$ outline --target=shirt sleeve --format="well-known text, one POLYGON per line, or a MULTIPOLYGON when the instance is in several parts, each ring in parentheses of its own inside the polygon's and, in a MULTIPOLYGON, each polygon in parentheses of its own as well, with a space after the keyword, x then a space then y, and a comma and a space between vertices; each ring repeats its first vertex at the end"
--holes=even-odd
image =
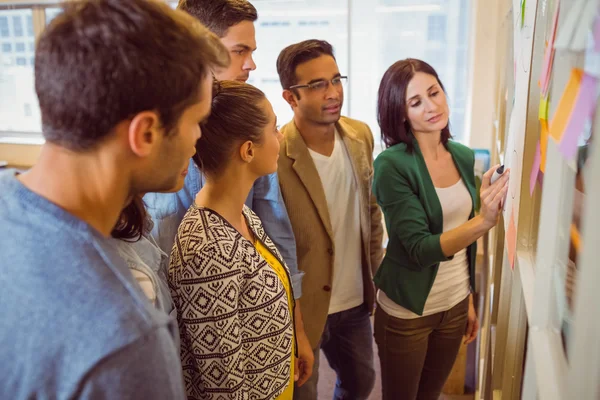
POLYGON ((120 350, 102 359, 88 372, 75 393, 68 397, 87 400, 100 399, 146 399, 150 400, 169 399, 185 399, 181 367, 178 354, 171 335, 165 327, 159 327, 120 350))
POLYGON ((294 297, 297 299, 301 297, 302 278, 305 273, 298 270, 295 239, 289 217, 281 193, 277 173, 259 178, 254 186, 253 210, 259 217, 267 234, 271 239, 281 254, 290 272, 294 297))

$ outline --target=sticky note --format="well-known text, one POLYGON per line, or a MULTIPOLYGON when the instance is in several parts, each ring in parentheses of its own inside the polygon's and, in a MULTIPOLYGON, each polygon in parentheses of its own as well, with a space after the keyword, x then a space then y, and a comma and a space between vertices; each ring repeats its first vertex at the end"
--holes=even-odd
POLYGON ((526 4, 526 0, 521 0, 521 28, 523 28, 524 27, 525 15, 526 4))
POLYGON ((549 102, 547 97, 540 99, 539 114, 539 119, 542 120, 548 120, 548 118, 549 102))
POLYGON ((559 150, 563 155, 567 161, 571 161, 575 159, 577 152, 577 147, 578 141, 584 130, 586 123, 591 120, 597 101, 597 90, 598 80, 591 76, 585 74, 582 80, 575 104, 573 108, 563 135, 559 144, 559 150))
POLYGON ((541 157, 540 164, 540 171, 545 172, 546 159, 547 155, 547 147, 549 134, 548 129, 548 123, 544 120, 539 121, 541 125, 540 132, 540 153, 541 157))
POLYGON ((506 234, 506 243, 508 256, 511 268, 514 270, 514 265, 516 252, 517 240, 517 234, 514 216, 514 208, 511 210, 509 223, 508 228, 506 234))
POLYGON ((598 14, 596 18, 593 30, 594 49, 596 52, 600 52, 600 14, 598 14))
POLYGON ((583 70, 575 68, 571 72, 571 76, 559 102, 556 112, 549 126, 550 136, 559 143, 565 130, 574 105, 577 97, 583 76, 583 70))
POLYGON ((536 147, 535 155, 530 175, 530 196, 532 196, 534 191, 536 182, 538 178, 540 172, 541 156, 540 143, 538 140, 536 147))
POLYGON ((555 50, 554 49, 554 43, 556 35, 556 31, 560 9, 560 1, 556 1, 556 6, 554 14, 553 21, 549 38, 546 46, 540 79, 540 85, 543 97, 547 94, 550 80, 551 73, 555 50))

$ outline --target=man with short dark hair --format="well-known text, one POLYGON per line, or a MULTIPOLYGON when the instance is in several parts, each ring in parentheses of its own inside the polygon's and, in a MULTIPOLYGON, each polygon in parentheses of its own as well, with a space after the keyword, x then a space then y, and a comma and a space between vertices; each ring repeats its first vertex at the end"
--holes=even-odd
MULTIPOLYGON (((256 68, 252 56, 256 46, 254 23, 257 19, 257 11, 248 0, 179 0, 178 9, 185 11, 197 19, 218 35, 229 52, 232 61, 228 68, 214 70, 215 77, 219 80, 230 80, 247 81, 250 72, 256 68)), ((302 273, 297 270, 296 245, 292 229, 280 191, 277 173, 257 179, 246 201, 246 205, 252 209, 260 218, 268 235, 273 241, 282 255, 291 275, 294 297, 298 300, 302 294, 302 273)), ((190 162, 184 188, 176 193, 150 193, 143 198, 155 223, 152 233, 162 249, 170 255, 178 228, 186 212, 206 181, 194 162, 190 162)), ((298 375, 298 385, 302 385, 312 373, 313 354, 304 332, 301 309, 298 302, 295 311, 296 337, 298 341, 298 358, 299 366, 295 370, 298 375)))
POLYGON ((293 109, 294 119, 282 128, 284 138, 280 151, 278 170, 281 188, 297 242, 299 269, 304 272, 302 305, 307 335, 314 350, 315 363, 313 377, 302 387, 295 390, 293 399, 316 400, 320 348, 337 375, 334 399, 367 399, 375 382, 372 329, 370 319, 374 306, 373 272, 379 267, 383 255, 382 244, 383 230, 381 212, 371 192, 373 172, 373 136, 368 126, 362 122, 341 116, 343 101, 343 82, 347 79, 339 71, 330 43, 318 40, 308 40, 287 47, 279 54, 277 68, 283 89, 283 97, 293 109))
POLYGON ((39 40, 35 63, 35 85, 40 105, 45 142, 36 165, 23 175, 11 170, 0 175, 0 302, 3 306, 0 342, 0 399, 56 398, 61 399, 184 399, 180 358, 174 342, 175 320, 156 310, 146 299, 124 261, 120 258, 110 234, 126 204, 138 193, 182 187, 188 159, 195 151, 195 144, 200 135, 198 124, 211 112, 211 69, 227 67, 229 56, 217 37, 186 14, 170 9, 165 3, 149 0, 92 0, 66 3, 64 12, 53 20, 39 40))
POLYGON ((253 54, 257 49, 254 23, 258 18, 257 10, 248 0, 180 0, 177 8, 188 13, 196 18, 218 36, 230 53, 231 61, 229 67, 215 72, 217 80, 235 80, 244 82, 248 80, 250 72, 255 70, 256 66, 253 59, 253 54))

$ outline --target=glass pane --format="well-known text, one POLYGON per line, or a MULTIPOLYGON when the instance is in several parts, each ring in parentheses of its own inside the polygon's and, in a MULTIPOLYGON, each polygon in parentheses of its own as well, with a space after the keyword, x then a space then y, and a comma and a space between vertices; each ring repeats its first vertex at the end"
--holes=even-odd
POLYGON ((27 132, 41 132, 41 125, 39 108, 34 88, 33 64, 31 62, 34 56, 33 39, 28 40, 24 39, 28 37, 33 38, 33 28, 29 29, 32 18, 32 10, 22 9, 24 10, 0 10, 0 35, 3 49, 0 53, 0 131, 27 132))
MULTIPOLYGON (((276 68, 276 61, 280 51, 289 45, 303 40, 316 38, 326 40, 332 44, 340 71, 343 75, 348 74, 348 42, 347 29, 348 9, 346 0, 308 0, 301 2, 253 2, 258 12, 259 18, 256 24, 256 37, 258 49, 254 58, 257 68, 250 76, 248 83, 255 85, 265 92, 274 107, 274 111, 282 125, 292 120, 293 113, 289 105, 282 99, 282 90, 276 68)), ((343 115, 348 115, 348 101, 346 100, 342 111, 343 115)))
MULTIPOLYGON (((381 137, 376 115, 379 84, 384 73, 396 61, 407 58, 417 58, 430 63, 437 71, 446 89, 450 111, 450 130, 456 140, 465 140, 468 136, 467 130, 466 109, 469 93, 469 40, 471 0, 430 0, 426 2, 420 2, 408 0, 379 0, 370 2, 357 1, 353 2, 350 16, 351 24, 350 50, 351 54, 350 108, 351 116, 368 123, 376 139, 381 137)), ((383 149, 380 145, 375 148, 376 153, 383 149)))
MULTIPOLYGON (((429 1, 424 4, 399 0, 379 0, 375 10, 376 15, 373 30, 379 35, 378 64, 379 76, 382 76, 386 69, 396 61, 407 57, 422 59, 434 67, 446 89, 450 108, 450 116, 451 132, 456 140, 461 140, 465 136, 465 130, 468 125, 465 119, 469 84, 468 80, 470 8, 470 0, 461 0, 447 1, 443 0, 429 1)), ((372 61, 365 59, 365 63, 372 61)))

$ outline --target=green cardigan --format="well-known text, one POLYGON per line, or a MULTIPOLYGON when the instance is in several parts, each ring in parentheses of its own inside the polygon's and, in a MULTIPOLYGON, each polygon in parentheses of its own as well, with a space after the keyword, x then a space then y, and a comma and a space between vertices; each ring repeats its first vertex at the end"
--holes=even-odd
MULTIPOLYGON (((425 303, 434 282, 440 262, 452 259, 443 254, 440 243, 440 237, 443 231, 443 218, 442 209, 434 186, 417 142, 413 140, 413 152, 408 152, 406 144, 402 143, 392 146, 381 153, 374 162, 374 172, 373 191, 385 217, 389 240, 385 257, 374 278, 375 285, 396 303, 419 315, 423 314, 425 303)), ((446 146, 451 155, 475 205, 474 152, 467 147, 450 140, 446 146)), ((467 247, 467 258, 469 262, 470 284, 474 290, 476 242, 467 247)), ((475 215, 472 208, 470 219, 475 215)))

